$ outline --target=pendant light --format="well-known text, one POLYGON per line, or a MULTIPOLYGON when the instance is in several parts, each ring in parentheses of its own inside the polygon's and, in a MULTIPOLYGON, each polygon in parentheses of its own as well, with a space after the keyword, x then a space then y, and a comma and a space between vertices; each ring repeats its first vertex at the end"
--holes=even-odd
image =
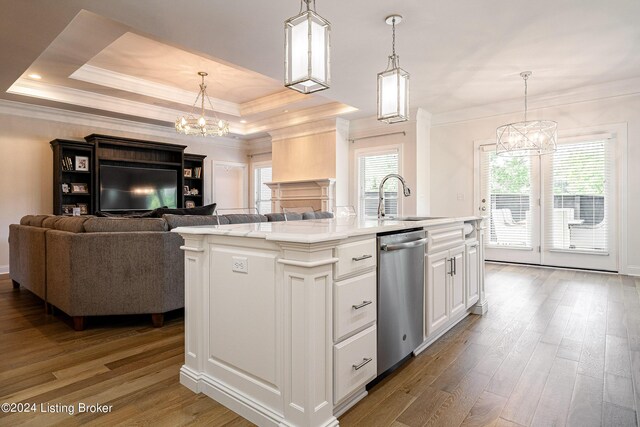
POLYGON ((285 21, 285 86, 302 93, 307 94, 327 89, 330 85, 330 23, 315 12, 315 0, 302 0, 299 14, 285 21))
POLYGON ((496 151, 497 155, 508 157, 512 157, 536 155, 541 155, 555 152, 557 148, 557 122, 549 120, 541 120, 527 121, 527 80, 532 75, 532 71, 525 71, 519 74, 523 78, 525 89, 525 101, 524 120, 520 122, 510 123, 497 128, 497 138, 496 151))
POLYGON ((214 117, 211 119, 207 119, 205 113, 205 97, 212 112, 213 107, 209 98, 206 92, 206 85, 204 79, 208 74, 202 71, 197 73, 201 78, 200 90, 192 107, 191 112, 176 119, 175 124, 175 128, 177 132, 187 135, 214 136, 223 136, 229 134, 229 123, 217 117, 214 111, 214 117), (200 100, 200 114, 198 117, 194 114, 199 100, 200 100))
POLYGON ((400 67, 399 57, 395 51, 395 26, 401 23, 403 18, 399 15, 391 15, 386 18, 385 22, 392 27, 392 54, 388 58, 388 62, 387 69, 377 75, 377 119, 390 124, 394 123, 407 121, 409 118, 409 74, 400 67))

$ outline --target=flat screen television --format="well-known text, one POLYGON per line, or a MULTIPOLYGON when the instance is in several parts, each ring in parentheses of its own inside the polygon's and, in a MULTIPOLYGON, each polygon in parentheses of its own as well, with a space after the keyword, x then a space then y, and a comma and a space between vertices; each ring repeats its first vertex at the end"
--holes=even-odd
POLYGON ((135 210, 150 210, 165 206, 172 208, 177 208, 178 187, 177 170, 132 167, 105 165, 100 165, 100 210, 108 211, 135 210))

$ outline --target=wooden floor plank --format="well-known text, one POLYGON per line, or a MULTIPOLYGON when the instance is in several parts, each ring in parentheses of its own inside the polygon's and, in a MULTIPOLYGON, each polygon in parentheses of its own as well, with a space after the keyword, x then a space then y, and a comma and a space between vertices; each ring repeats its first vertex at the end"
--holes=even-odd
POLYGON ((549 373, 554 361, 558 346, 540 341, 537 345, 533 353, 529 362, 521 376, 518 383, 511 394, 506 405, 502 412, 501 417, 508 420, 524 425, 529 425, 532 420, 542 393, 549 373))
MULTIPOLYGON (((486 286, 491 310, 484 316, 470 315, 436 342, 369 390, 369 395, 340 417, 340 425, 411 427, 426 425, 516 427, 533 425, 612 426, 638 425, 636 409, 640 401, 640 280, 615 275, 510 265, 486 264, 486 286)), ((24 289, 13 291, 10 280, 0 282, 0 401, 66 402, 100 399, 113 406, 112 413, 75 415, 53 414, 0 414, 0 425, 69 425, 250 426, 250 422, 202 394, 195 394, 179 384, 179 369, 183 362, 184 328, 182 312, 169 316, 164 328, 153 329, 145 316, 96 318, 85 332, 73 332, 64 317, 44 314, 42 301, 24 289)))
POLYGON ((574 390, 569 410, 567 425, 577 427, 601 426, 603 399, 603 380, 584 375, 578 374, 576 378, 574 390))
POLYGON ((568 414, 574 387, 578 366, 578 362, 556 357, 552 366, 546 383, 537 406, 531 425, 540 427, 555 426, 561 426, 565 425, 568 414))

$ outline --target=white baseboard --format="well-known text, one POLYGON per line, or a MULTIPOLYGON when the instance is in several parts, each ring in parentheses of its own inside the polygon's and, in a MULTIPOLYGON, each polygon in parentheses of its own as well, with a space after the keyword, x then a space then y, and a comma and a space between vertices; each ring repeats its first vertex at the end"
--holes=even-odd
MULTIPOLYGON (((282 415, 253 400, 234 389, 204 373, 199 374, 188 367, 183 365, 180 371, 180 383, 196 393, 201 392, 250 421, 260 426, 277 427, 290 426, 284 419, 282 415)), ((322 427, 337 427, 338 423, 337 418, 333 417, 322 427)))
POLYGON ((341 403, 334 408, 334 415, 336 418, 339 417, 361 400, 369 394, 364 386, 363 388, 355 392, 352 396, 348 398, 342 403, 341 403))
POLYGON ((640 276, 640 266, 627 266, 627 272, 626 270, 627 275, 632 276, 640 276))
POLYGON ((9 271, 9 265, 0 265, 0 277, 7 275, 8 277, 9 271))

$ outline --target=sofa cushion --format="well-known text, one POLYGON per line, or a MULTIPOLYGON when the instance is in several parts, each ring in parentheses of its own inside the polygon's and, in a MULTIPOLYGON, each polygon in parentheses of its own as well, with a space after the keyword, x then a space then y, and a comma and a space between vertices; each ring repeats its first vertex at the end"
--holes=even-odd
POLYGON ((42 223, 42 227, 44 228, 53 229, 55 228, 55 224, 60 218, 64 218, 61 216, 57 216, 53 215, 55 216, 50 216, 43 220, 42 223))
POLYGON ((167 224, 165 220, 161 218, 91 218, 84 223, 85 231, 89 233, 96 232, 130 232, 149 231, 158 232, 167 231, 167 224))
POLYGON ((260 222, 268 222, 267 216, 256 214, 229 214, 224 216, 229 222, 229 224, 257 223, 260 222))
POLYGON ((224 225, 229 223, 225 216, 218 217, 213 215, 184 215, 166 214, 161 217, 167 222, 169 230, 179 227, 209 225, 224 225), (220 222, 218 224, 218 218, 220 222))
POLYGON ((269 222, 290 221, 302 220, 303 219, 303 215, 299 213, 295 213, 291 212, 286 214, 286 219, 284 213, 272 213, 266 214, 266 218, 267 217, 269 222))
POLYGON ((314 211, 315 217, 315 219, 329 219, 334 217, 333 213, 325 211, 316 211, 315 213, 314 211))
POLYGON ((66 216, 64 217, 60 217, 53 225, 56 230, 71 232, 76 233, 82 233, 85 231, 84 227, 84 223, 88 220, 95 217, 89 216, 66 216))
POLYGON ((43 221, 51 216, 52 215, 27 215, 23 217, 22 217, 20 221, 20 225, 27 225, 37 227, 41 227, 43 221))
MULTIPOLYGON (((159 218, 162 216, 157 214, 157 209, 151 211, 143 212, 131 212, 115 213, 103 211, 97 211, 96 214, 97 217, 120 218, 159 218)), ((163 209, 168 207, 165 206, 159 209, 163 209)))
POLYGON ((175 209, 171 208, 159 208, 155 210, 157 217, 159 218, 166 214, 183 215, 213 215, 216 207, 216 203, 212 204, 193 208, 179 208, 175 209))

